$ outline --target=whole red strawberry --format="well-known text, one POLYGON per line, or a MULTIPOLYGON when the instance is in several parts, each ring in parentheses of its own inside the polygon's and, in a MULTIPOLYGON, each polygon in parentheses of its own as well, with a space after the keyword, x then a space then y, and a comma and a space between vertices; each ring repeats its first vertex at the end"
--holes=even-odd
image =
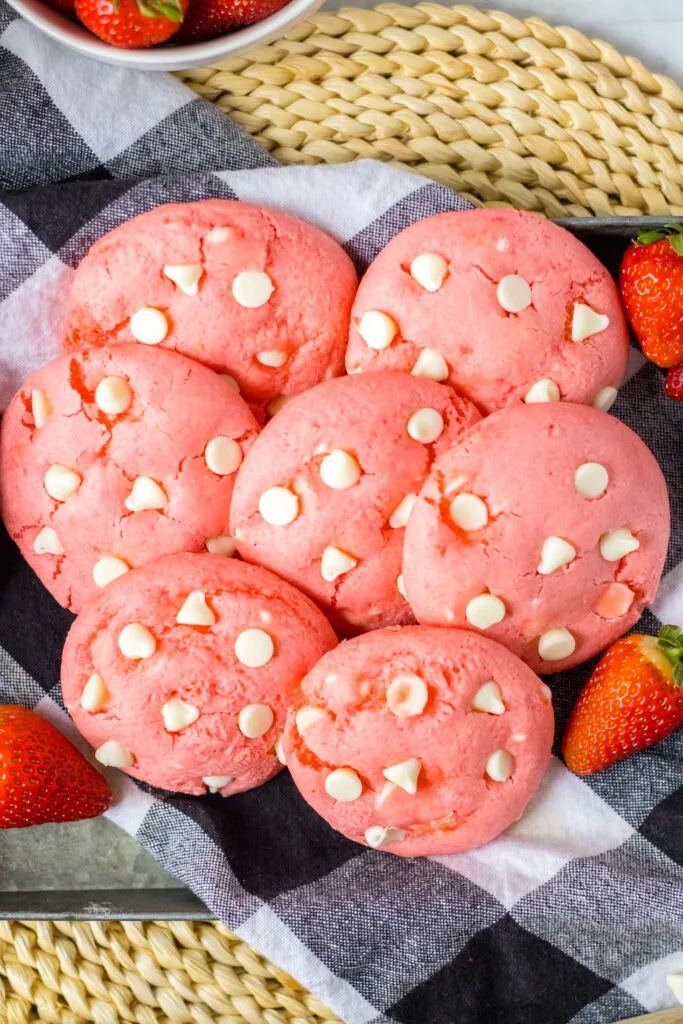
POLYGON ((645 232, 627 249, 622 262, 620 274, 620 289, 631 325, 646 357, 660 367, 670 367, 683 362, 683 225, 669 224, 661 229, 645 232))
POLYGON ((0 829, 23 827, 50 822, 61 822, 87 819, 101 814, 111 805, 112 793, 106 781, 56 728, 30 710, 17 705, 0 705, 0 829))
POLYGON ((284 7, 288 0, 193 0, 183 25, 177 37, 177 42, 194 42, 216 37, 232 29, 262 20, 284 7))
POLYGON ((672 399, 678 401, 683 401, 683 363, 669 369, 666 376, 665 387, 666 394, 672 399))
POLYGON ((82 23, 101 39, 116 47, 131 49, 148 47, 166 40, 178 32, 190 0, 75 0, 75 11, 82 23))
POLYGON ((633 634, 618 640, 601 659, 582 691, 572 713, 563 738, 563 752, 567 766, 577 774, 586 775, 607 768, 616 761, 648 747, 667 736, 683 723, 683 634, 678 626, 666 625, 660 630, 659 637, 633 634))

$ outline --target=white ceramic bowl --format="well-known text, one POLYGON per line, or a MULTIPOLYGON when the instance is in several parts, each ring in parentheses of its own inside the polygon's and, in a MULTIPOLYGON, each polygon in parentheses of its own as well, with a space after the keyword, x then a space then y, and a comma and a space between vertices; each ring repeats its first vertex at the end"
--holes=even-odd
POLYGON ((129 50, 116 48, 100 40, 82 25, 48 6, 40 0, 8 0, 9 4, 28 21, 53 39, 82 54, 107 63, 140 70, 172 71, 213 64, 223 58, 236 55, 268 43, 284 34, 295 24, 319 8, 324 0, 291 0, 279 11, 260 22, 205 42, 176 45, 172 43, 148 49, 129 50))

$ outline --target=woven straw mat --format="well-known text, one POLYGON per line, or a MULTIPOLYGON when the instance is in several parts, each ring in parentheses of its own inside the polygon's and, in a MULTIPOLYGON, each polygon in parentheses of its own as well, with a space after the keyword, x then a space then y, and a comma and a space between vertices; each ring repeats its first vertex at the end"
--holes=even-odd
POLYGON ((537 17, 520 20, 502 11, 482 11, 466 4, 449 7, 429 3, 407 6, 385 2, 373 10, 345 8, 336 13, 320 13, 299 24, 278 42, 213 66, 178 72, 179 77, 249 131, 277 159, 286 164, 337 164, 368 157, 421 173, 490 206, 508 205, 553 216, 683 214, 683 93, 670 78, 650 73, 637 59, 621 55, 612 45, 565 26, 551 27, 537 17))
MULTIPOLYGON (((504 12, 421 3, 414 7, 385 3, 372 10, 345 8, 335 14, 320 13, 299 24, 279 42, 220 64, 178 73, 180 78, 238 122, 281 162, 288 164, 337 164, 368 157, 426 175, 489 206, 508 205, 553 216, 618 215, 683 215, 683 94, 671 79, 648 72, 639 61, 569 27, 552 28, 536 17, 521 21, 504 12)), ((62 1024, 130 1022, 134 1024, 337 1024, 337 1018, 292 979, 257 954, 219 923, 0 922, 0 1021, 15 1024, 37 1021, 62 1024)))

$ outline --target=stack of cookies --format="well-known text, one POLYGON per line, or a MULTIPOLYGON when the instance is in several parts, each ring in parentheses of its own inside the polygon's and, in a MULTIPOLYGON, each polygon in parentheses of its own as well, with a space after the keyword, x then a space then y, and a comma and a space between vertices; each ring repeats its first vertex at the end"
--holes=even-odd
POLYGON ((629 629, 655 595, 668 544, 669 518, 665 481, 652 454, 635 434, 608 413, 627 368, 628 330, 615 282, 593 254, 568 232, 531 215, 503 209, 444 214, 418 222, 391 240, 360 280, 341 246, 317 228, 279 212, 227 199, 161 206, 114 229, 95 244, 74 274, 61 356, 27 379, 6 412, 0 437, 0 498, 3 521, 25 558, 57 601, 77 614, 62 656, 62 685, 66 706, 100 762, 164 790, 226 797, 262 784, 287 765, 304 799, 335 828, 357 842, 404 856, 451 853, 487 843, 521 815, 547 767, 553 736, 551 690, 538 677, 585 662, 629 629))

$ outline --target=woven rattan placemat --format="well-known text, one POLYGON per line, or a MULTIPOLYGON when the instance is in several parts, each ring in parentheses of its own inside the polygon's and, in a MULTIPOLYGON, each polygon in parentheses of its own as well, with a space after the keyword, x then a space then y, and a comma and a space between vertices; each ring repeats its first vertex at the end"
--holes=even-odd
MULTIPOLYGON (((569 27, 552 28, 536 17, 521 21, 504 12, 422 3, 414 7, 385 3, 373 10, 346 8, 335 14, 321 13, 296 26, 282 41, 219 65, 180 72, 179 77, 241 124, 283 163, 338 164, 367 156, 418 172, 468 194, 484 205, 509 205, 554 216, 613 215, 683 215, 683 94, 671 79, 648 72, 640 62, 569 27)), ((329 1024, 338 1020, 316 999, 218 923, 0 923, 0 1021, 15 1024, 37 1021, 64 1024, 131 1022, 135 1024, 329 1024)))
POLYGON ((179 77, 241 124, 283 164, 337 164, 367 156, 422 173, 488 205, 508 205, 553 216, 683 214, 683 93, 670 78, 650 73, 639 61, 570 27, 551 27, 538 18, 520 20, 502 11, 482 11, 466 4, 448 7, 426 2, 413 7, 385 2, 373 10, 345 8, 336 13, 320 13, 297 25, 282 41, 217 65, 180 72, 179 77))

